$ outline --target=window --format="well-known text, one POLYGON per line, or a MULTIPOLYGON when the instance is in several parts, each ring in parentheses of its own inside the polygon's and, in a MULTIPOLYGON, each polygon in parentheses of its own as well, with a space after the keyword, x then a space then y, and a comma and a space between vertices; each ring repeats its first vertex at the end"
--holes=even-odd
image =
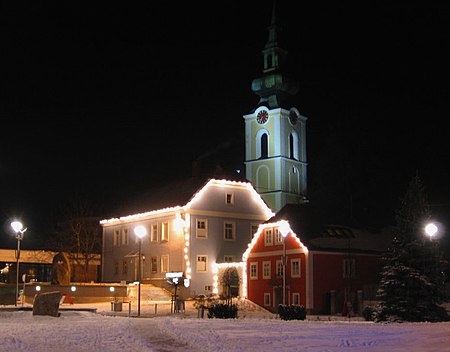
POLYGON ((263 279, 270 279, 271 277, 271 262, 269 261, 264 261, 263 264, 263 279))
POLYGON ((128 264, 126 260, 123 260, 122 263, 122 274, 126 275, 128 272, 128 264))
POLYGON ((207 256, 205 255, 197 255, 197 272, 206 272, 207 270, 207 256))
POLYGON ((283 267, 282 262, 281 260, 277 260, 276 262, 276 266, 277 270, 276 273, 277 277, 282 277, 283 275, 283 267))
POLYGON ((210 285, 205 285, 205 289, 204 287, 205 291, 212 291, 212 286, 210 285))
POLYGON ((257 267, 257 263, 255 262, 251 263, 250 264, 250 279, 256 279, 258 278, 257 267))
POLYGON ((224 262, 226 262, 230 263, 235 262, 235 257, 232 255, 225 255, 224 258, 224 262))
POLYGON ((270 306, 271 304, 271 297, 270 293, 264 293, 264 306, 270 306))
POLYGON ((291 276, 294 277, 299 277, 301 276, 300 265, 300 260, 299 258, 297 259, 292 259, 291 262, 291 276))
POLYGON ((225 222, 224 225, 224 239, 227 240, 235 240, 235 224, 232 222, 225 222))
POLYGON ((156 256, 152 256, 151 259, 151 273, 157 273, 157 258, 156 256))
POLYGON ((114 260, 114 265, 113 263, 114 269, 114 275, 118 275, 119 273, 119 262, 118 260, 114 260))
POLYGON ((167 222, 163 222, 161 228, 161 239, 162 243, 163 241, 167 242, 169 239, 169 223, 167 222))
POLYGON ((283 238, 281 233, 277 227, 274 231, 275 231, 275 243, 276 245, 283 244, 283 238))
POLYGON ((259 225, 257 224, 251 224, 250 229, 250 241, 256 233, 257 233, 259 225))
POLYGON ((295 158, 294 155, 294 138, 292 134, 290 134, 289 137, 289 155, 290 159, 294 159, 295 158))
POLYGON ((268 136, 265 132, 261 137, 261 159, 264 159, 268 157, 268 136))
POLYGON ((151 241, 154 242, 158 242, 158 224, 152 224, 151 227, 151 241))
POLYGON ((300 294, 298 293, 293 293, 293 305, 300 305, 300 294))
POLYGON ((121 230, 118 229, 114 230, 113 244, 114 246, 118 246, 120 243, 120 231, 121 230))
POLYGON ((273 244, 273 236, 272 229, 266 229, 264 235, 264 242, 265 246, 272 246, 273 244))
POLYGON ((169 255, 162 255, 161 258, 161 272, 168 272, 169 270, 169 255))
POLYGON ((203 219, 197 219, 196 224, 197 222, 196 231, 196 237, 198 238, 205 239, 208 237, 207 228, 207 220, 203 219))
POLYGON ((355 259, 344 259, 343 262, 343 278, 354 278, 355 276, 355 259))
POLYGON ((124 228, 123 230, 122 228, 122 237, 121 244, 124 245, 128 245, 128 239, 129 241, 128 234, 128 229, 124 228))
POLYGON ((232 193, 226 193, 225 196, 225 203, 228 205, 234 205, 234 194, 232 193))

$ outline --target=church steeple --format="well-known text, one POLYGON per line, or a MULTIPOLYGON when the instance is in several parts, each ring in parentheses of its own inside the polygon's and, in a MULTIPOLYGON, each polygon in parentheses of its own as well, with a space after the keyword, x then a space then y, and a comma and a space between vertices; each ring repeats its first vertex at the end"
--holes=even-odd
POLYGON ((298 82, 285 75, 284 70, 286 64, 288 52, 279 46, 278 40, 281 29, 276 22, 276 0, 274 0, 272 11, 271 25, 267 28, 269 33, 267 43, 262 51, 263 59, 263 76, 253 80, 252 85, 252 91, 260 97, 258 106, 264 105, 270 108, 282 107, 286 99, 296 94, 298 90, 298 82))
POLYGON ((262 51, 264 63, 263 68, 263 76, 254 80, 252 84, 252 91, 261 97, 258 104, 250 113, 244 116, 245 121, 246 177, 254 186, 271 208, 276 211, 280 210, 285 204, 299 204, 307 202, 306 122, 307 118, 301 115, 297 107, 287 106, 288 99, 296 94, 298 90, 298 83, 287 75, 286 61, 288 52, 279 46, 279 39, 280 29, 277 25, 276 8, 274 1, 271 23, 268 29, 269 35, 267 43, 262 51))

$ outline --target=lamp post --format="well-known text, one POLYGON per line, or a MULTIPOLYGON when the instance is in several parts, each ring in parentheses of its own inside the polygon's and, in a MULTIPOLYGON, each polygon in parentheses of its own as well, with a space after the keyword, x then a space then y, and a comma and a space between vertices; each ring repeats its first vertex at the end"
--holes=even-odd
POLYGON ((278 229, 281 234, 283 238, 283 253, 282 257, 283 279, 283 293, 282 302, 283 306, 286 305, 286 267, 287 263, 286 246, 286 238, 289 232, 289 226, 287 222, 285 221, 281 221, 279 226, 278 229))
POLYGON ((23 228, 22 222, 18 221, 14 221, 10 224, 16 234, 17 243, 16 260, 16 280, 15 301, 15 306, 17 306, 17 300, 19 291, 18 287, 19 283, 19 272, 20 250, 20 243, 23 238, 23 235, 27 228, 23 228))
POLYGON ((426 225, 424 229, 425 229, 425 233, 429 236, 430 240, 431 242, 433 238, 437 233, 438 231, 438 229, 437 225, 431 222, 426 225))
POLYGON ((134 228, 135 235, 138 237, 138 290, 138 317, 140 317, 140 310, 141 290, 141 245, 142 239, 147 233, 146 229, 143 225, 139 225, 134 228))

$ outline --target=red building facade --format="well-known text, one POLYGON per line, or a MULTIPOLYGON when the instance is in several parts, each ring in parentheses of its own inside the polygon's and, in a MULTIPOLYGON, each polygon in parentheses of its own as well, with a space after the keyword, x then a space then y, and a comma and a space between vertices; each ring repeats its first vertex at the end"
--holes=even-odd
POLYGON ((285 292, 285 304, 306 305, 307 282, 306 281, 306 267, 308 251, 299 240, 294 233, 290 232, 284 238, 280 231, 278 224, 261 225, 261 226, 248 250, 243 256, 246 260, 247 278, 247 287, 248 299, 269 310, 275 311, 278 305, 283 303, 283 291, 285 292), (285 289, 283 290, 283 272, 285 269, 285 289))
POLYGON ((381 250, 372 250, 379 247, 378 243, 380 238, 366 232, 360 232, 344 227, 328 227, 325 233, 308 239, 301 239, 298 228, 294 230, 289 221, 272 219, 260 226, 243 257, 246 269, 247 296, 250 300, 267 309, 276 312, 278 305, 283 303, 283 290, 286 294, 284 302, 289 305, 304 305, 311 314, 361 314, 363 307, 374 298, 381 268, 381 250), (285 280, 283 280, 283 269, 285 269, 285 280), (286 228, 281 232, 280 225, 286 228), (283 231, 287 237, 281 236, 283 231))

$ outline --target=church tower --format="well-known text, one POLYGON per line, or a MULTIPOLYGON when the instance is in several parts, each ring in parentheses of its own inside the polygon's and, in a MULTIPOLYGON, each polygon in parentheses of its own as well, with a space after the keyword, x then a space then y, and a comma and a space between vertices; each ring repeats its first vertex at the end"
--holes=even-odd
POLYGON ((297 108, 289 105, 289 98, 293 97, 298 91, 298 82, 285 75, 286 61, 288 52, 278 46, 279 28, 276 24, 275 3, 274 1, 271 23, 268 29, 269 34, 267 43, 262 51, 263 59, 263 75, 252 82, 252 91, 260 97, 257 107, 249 114, 243 116, 245 121, 245 155, 246 178, 251 182, 267 203, 275 211, 279 211, 284 205, 290 203, 299 204, 307 202, 306 196, 307 186, 306 137, 306 117, 302 116, 297 108))

